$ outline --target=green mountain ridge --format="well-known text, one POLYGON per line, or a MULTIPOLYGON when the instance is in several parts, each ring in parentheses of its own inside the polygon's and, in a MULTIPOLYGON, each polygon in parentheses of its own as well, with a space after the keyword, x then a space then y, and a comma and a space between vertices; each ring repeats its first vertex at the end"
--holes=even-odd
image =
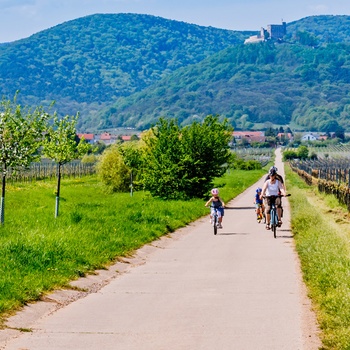
POLYGON ((286 44, 265 43, 261 44, 238 45, 224 50, 195 65, 178 70, 168 77, 140 92, 119 100, 101 113, 100 119, 105 122, 104 126, 109 128, 122 125, 140 128, 147 128, 162 116, 177 118, 181 124, 188 124, 196 120, 200 120, 209 114, 218 114, 229 119, 234 127, 244 129, 254 128, 254 124, 263 124, 267 127, 272 124, 283 125, 292 124, 310 130, 327 130, 329 123, 338 124, 345 129, 349 129, 350 93, 350 46, 345 44, 330 44, 317 48, 286 44))
POLYGON ((21 90, 17 100, 27 105, 48 104, 54 100, 58 111, 63 114, 74 114, 80 110, 82 124, 88 124, 89 118, 104 105, 111 103, 121 96, 126 96, 141 90, 181 67, 198 62, 214 53, 244 40, 245 33, 193 25, 148 15, 124 14, 99 14, 72 20, 35 34, 30 37, 0 46, 0 84, 2 95, 13 97, 16 91, 21 90))
POLYGON ((2 95, 11 99, 19 89, 18 102, 31 106, 48 106, 52 101, 56 101, 54 108, 62 115, 80 113, 78 128, 82 131, 93 131, 124 126, 146 128, 153 124, 160 116, 177 118, 184 124, 200 119, 209 114, 219 114, 230 119, 233 125, 239 128, 253 127, 259 124, 293 124, 310 129, 322 129, 335 122, 348 130, 349 90, 349 66, 350 16, 312 16, 287 24, 287 33, 283 44, 271 43, 243 45, 244 40, 259 31, 235 31, 199 26, 148 15, 126 14, 98 14, 84 17, 69 21, 15 42, 0 44, 0 84, 2 95))

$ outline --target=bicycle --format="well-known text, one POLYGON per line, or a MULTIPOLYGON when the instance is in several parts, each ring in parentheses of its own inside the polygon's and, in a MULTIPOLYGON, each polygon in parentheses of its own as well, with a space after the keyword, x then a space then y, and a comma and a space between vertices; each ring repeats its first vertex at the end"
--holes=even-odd
POLYGON ((258 205, 257 203, 258 207, 256 211, 257 215, 257 219, 258 223, 261 223, 262 219, 264 219, 264 225, 266 222, 266 218, 264 209, 262 204, 259 203, 258 205))
POLYGON ((214 235, 217 235, 217 230, 220 225, 219 220, 218 210, 219 208, 214 207, 210 207, 210 209, 213 209, 212 213, 211 222, 212 225, 214 230, 214 235))
MULTIPOLYGON (((275 204, 275 202, 274 200, 272 204, 271 202, 270 220, 270 227, 273 233, 274 237, 275 239, 276 237, 276 233, 277 227, 281 227, 280 226, 277 213, 277 208, 275 204)), ((277 196, 270 196, 273 197, 286 197, 291 195, 292 194, 288 194, 285 196, 281 195, 277 196)))

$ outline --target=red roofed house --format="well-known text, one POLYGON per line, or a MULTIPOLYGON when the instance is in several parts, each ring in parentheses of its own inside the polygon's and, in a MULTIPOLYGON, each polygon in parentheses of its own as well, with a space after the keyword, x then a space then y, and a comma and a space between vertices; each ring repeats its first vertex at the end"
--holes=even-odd
POLYGON ((106 132, 105 132, 100 135, 99 140, 105 144, 106 145, 110 145, 116 142, 115 141, 115 140, 110 133, 106 132))
POLYGON ((245 139, 246 140, 250 143, 253 142, 265 142, 266 139, 263 131, 234 131, 233 134, 234 139, 237 141, 245 139))
POLYGON ((84 138, 87 143, 93 144, 95 141, 95 135, 90 133, 78 133, 77 135, 79 139, 84 138))
POLYGON ((130 141, 131 139, 131 135, 125 135, 121 136, 122 141, 130 141))

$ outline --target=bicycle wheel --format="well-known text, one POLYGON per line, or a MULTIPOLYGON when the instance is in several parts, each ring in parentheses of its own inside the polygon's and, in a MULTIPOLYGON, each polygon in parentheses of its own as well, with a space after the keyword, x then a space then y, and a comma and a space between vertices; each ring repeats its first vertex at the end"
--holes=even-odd
POLYGON ((274 236, 275 239, 276 237, 276 227, 278 227, 274 224, 275 225, 272 225, 271 229, 272 229, 274 236))
POLYGON ((216 212, 213 217, 213 221, 214 235, 218 234, 217 233, 217 230, 218 226, 217 228, 218 218, 216 212))
POLYGON ((274 206, 271 210, 271 230, 273 231, 274 237, 275 239, 276 237, 276 230, 278 222, 277 221, 277 216, 276 209, 274 206))

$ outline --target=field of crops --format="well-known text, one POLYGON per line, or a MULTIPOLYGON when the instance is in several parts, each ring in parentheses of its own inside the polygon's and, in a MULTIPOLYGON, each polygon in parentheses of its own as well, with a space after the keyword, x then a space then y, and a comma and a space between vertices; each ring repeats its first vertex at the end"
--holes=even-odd
POLYGON ((264 166, 270 161, 274 154, 274 149, 272 148, 255 148, 249 147, 251 148, 237 148, 233 149, 233 152, 237 154, 237 156, 247 161, 248 160, 255 160, 259 162, 264 166))
POLYGON ((308 147, 310 156, 312 154, 316 154, 319 160, 320 159, 345 159, 349 160, 350 156, 350 144, 338 144, 336 145, 329 145, 325 147, 308 147))

